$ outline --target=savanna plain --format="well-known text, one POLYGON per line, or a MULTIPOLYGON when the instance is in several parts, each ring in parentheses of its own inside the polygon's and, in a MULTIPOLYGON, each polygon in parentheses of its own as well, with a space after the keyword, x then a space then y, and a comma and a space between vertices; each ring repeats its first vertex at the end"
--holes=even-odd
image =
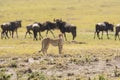
MULTIPOLYGON (((6 39, 0 39, 0 80, 120 80, 120 41, 114 39, 115 32, 109 32, 109 35, 110 39, 107 39, 106 34, 105 32, 102 40, 99 40, 96 36, 96 39, 94 39, 95 24, 100 22, 107 21, 113 24, 114 24, 114 30, 116 25, 120 23, 120 0, 0 0, 0 24, 7 22, 18 20, 22 20, 22 27, 18 29, 18 32, 19 38, 16 38, 16 33, 14 38, 6 39), (73 42, 71 33, 66 33, 67 37, 67 41, 64 42, 63 50, 63 54, 58 54, 58 47, 54 47, 50 45, 49 49, 48 50, 48 55, 44 55, 41 53, 33 54, 35 53, 41 49, 41 40, 35 41, 33 41, 33 37, 29 37, 29 34, 26 39, 25 36, 26 30, 26 26, 35 22, 39 22, 43 23, 44 22, 49 21, 53 22, 53 19, 61 19, 64 21, 68 22, 68 23, 76 25, 77 29, 77 36, 73 42)), ((53 31, 56 37, 57 37, 60 32, 59 30, 55 30, 53 31)), ((44 38, 46 37, 46 31, 41 33, 44 38)), ((47 37, 53 38, 53 37, 50 32, 47 37)), ((2 31, 0 28, 0 32, 2 31)))

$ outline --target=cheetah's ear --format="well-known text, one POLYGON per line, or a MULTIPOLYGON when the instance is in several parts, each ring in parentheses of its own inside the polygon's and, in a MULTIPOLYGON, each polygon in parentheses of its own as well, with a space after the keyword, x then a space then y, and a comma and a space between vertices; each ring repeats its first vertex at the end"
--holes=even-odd
POLYGON ((59 37, 63 37, 63 34, 59 34, 59 37))

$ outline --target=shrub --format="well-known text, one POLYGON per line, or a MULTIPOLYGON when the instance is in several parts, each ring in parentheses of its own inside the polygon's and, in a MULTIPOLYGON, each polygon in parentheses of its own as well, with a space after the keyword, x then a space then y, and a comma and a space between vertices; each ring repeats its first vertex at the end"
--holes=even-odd
POLYGON ((30 79, 37 80, 47 80, 46 76, 41 73, 35 72, 34 72, 30 74, 28 78, 28 80, 32 80, 30 79))
POLYGON ((106 80, 103 75, 99 75, 99 80, 106 80))
POLYGON ((0 80, 9 80, 11 76, 11 74, 5 74, 5 72, 0 72, 0 80))
POLYGON ((115 77, 119 77, 120 76, 120 72, 118 71, 118 67, 116 65, 115 68, 114 73, 115 77))

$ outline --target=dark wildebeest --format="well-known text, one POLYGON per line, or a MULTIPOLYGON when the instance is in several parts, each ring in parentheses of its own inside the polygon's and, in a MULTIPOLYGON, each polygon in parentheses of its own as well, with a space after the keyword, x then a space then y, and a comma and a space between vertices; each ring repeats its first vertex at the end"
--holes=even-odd
MULTIPOLYGON (((37 28, 35 28, 36 30, 35 31, 39 32, 39 36, 41 36, 42 37, 41 35, 40 32, 42 32, 44 31, 47 30, 47 32, 46 32, 46 37, 48 34, 49 30, 53 36, 53 37, 55 37, 53 32, 51 31, 54 30, 56 28, 56 24, 52 22, 49 21, 46 21, 46 22, 41 24, 41 23, 35 22, 35 23, 33 23, 33 24, 29 25, 26 27, 27 31, 25 35, 25 39, 28 33, 29 33, 29 35, 32 34, 30 31, 31 30, 33 31, 33 24, 39 24, 35 26, 40 26, 40 28, 37 27, 37 28), (39 29, 37 30, 37 29, 39 29)), ((35 35, 34 33, 33 34, 35 35)))
POLYGON ((118 36, 119 41, 120 39, 119 35, 120 29, 120 24, 117 24, 115 30, 115 40, 116 40, 118 36))
POLYGON ((18 34, 17 30, 20 26, 21 28, 21 21, 12 21, 14 22, 5 23, 1 25, 2 32, 1 33, 1 37, 2 39, 4 35, 5 37, 5 33, 7 38, 8 37, 9 39, 8 32, 10 32, 10 35, 12 31, 12 39, 14 35, 14 33, 15 31, 18 39, 18 34))
POLYGON ((101 39, 103 39, 103 32, 105 31, 107 35, 108 40, 109 38, 108 33, 109 29, 110 31, 114 31, 114 25, 107 22, 101 22, 103 23, 98 23, 95 25, 95 29, 94 38, 95 40, 96 34, 97 32, 97 36, 99 40, 100 38, 99 34, 101 30, 102 33, 101 39))
MULTIPOLYGON (((33 27, 34 29, 36 32, 36 33, 41 31, 40 30, 39 28, 40 28, 41 25, 42 27, 42 24, 37 22, 34 22, 34 23, 27 26, 26 25, 26 30, 27 30, 25 34, 25 39, 28 33, 30 36, 31 37, 32 32, 29 31, 33 31, 33 27), (36 30, 35 30, 35 29, 36 29, 36 30), (38 30, 37 30, 37 29, 38 29, 38 30)), ((37 36, 37 35, 36 34, 36 36, 37 36)))
POLYGON ((66 41, 67 41, 66 34, 65 35, 66 32, 71 33, 72 33, 73 39, 74 40, 76 36, 76 26, 72 24, 68 24, 67 22, 63 21, 60 19, 54 19, 55 23, 56 21, 56 26, 57 26, 61 33, 63 33, 66 41))
POLYGON ((56 25, 56 23, 48 21, 47 20, 44 24, 43 22, 43 26, 44 30, 47 30, 46 35, 47 37, 49 30, 55 39, 55 36, 53 32, 51 31, 57 28, 56 25))
POLYGON ((27 30, 25 35, 25 39, 28 33, 29 34, 31 38, 31 36, 32 32, 29 31, 32 31, 32 25, 34 24, 29 24, 31 25, 26 26, 26 30, 27 30))
POLYGON ((18 34, 17 29, 23 26, 21 24, 22 21, 20 20, 21 21, 16 21, 11 23, 11 25, 12 37, 13 39, 14 33, 15 30, 16 34, 16 35, 18 39, 18 34))
POLYGON ((5 40, 7 38, 9 38, 8 35, 9 28, 7 27, 10 27, 10 23, 3 23, 1 26, 2 31, 1 34, 1 38, 2 40, 5 36, 5 40))
POLYGON ((40 32, 42 31, 41 28, 43 27, 41 23, 39 23, 35 22, 32 26, 33 36, 34 34, 34 39, 32 40, 37 40, 37 34, 39 31, 39 39, 43 38, 42 37, 40 32))

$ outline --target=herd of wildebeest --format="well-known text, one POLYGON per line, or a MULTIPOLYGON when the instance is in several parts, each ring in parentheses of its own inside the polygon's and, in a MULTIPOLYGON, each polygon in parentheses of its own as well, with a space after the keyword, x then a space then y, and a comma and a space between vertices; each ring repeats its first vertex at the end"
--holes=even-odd
MULTIPOLYGON (((49 21, 43 22, 45 23, 35 22, 26 26, 26 30, 27 30, 25 34, 25 39, 28 33, 31 36, 32 33, 34 37, 33 41, 34 40, 38 40, 38 32, 39 34, 39 39, 42 39, 43 38, 41 34, 41 32, 46 31, 47 31, 46 34, 47 37, 48 31, 49 33, 50 31, 54 38, 55 36, 52 30, 56 29, 60 30, 60 32, 64 34, 65 40, 67 40, 66 35, 65 33, 68 32, 68 33, 72 33, 73 40, 74 40, 77 34, 76 33, 77 27, 74 25, 62 20, 63 19, 54 19, 53 22, 49 21)), ((6 38, 4 39, 9 39, 11 36, 13 39, 14 35, 14 33, 15 31, 18 39, 18 33, 17 29, 21 27, 22 27, 22 21, 20 20, 16 21, 13 21, 1 24, 1 39, 6 38)), ((114 31, 114 25, 106 21, 103 22, 95 24, 95 29, 94 40, 97 34, 98 39, 103 39, 103 32, 106 32, 107 36, 107 37, 109 40, 108 31, 114 31), (100 38, 99 33, 102 32, 102 34, 100 38)), ((119 34, 120 28, 120 24, 117 24, 115 27, 115 41, 118 38, 120 40, 119 34)))

